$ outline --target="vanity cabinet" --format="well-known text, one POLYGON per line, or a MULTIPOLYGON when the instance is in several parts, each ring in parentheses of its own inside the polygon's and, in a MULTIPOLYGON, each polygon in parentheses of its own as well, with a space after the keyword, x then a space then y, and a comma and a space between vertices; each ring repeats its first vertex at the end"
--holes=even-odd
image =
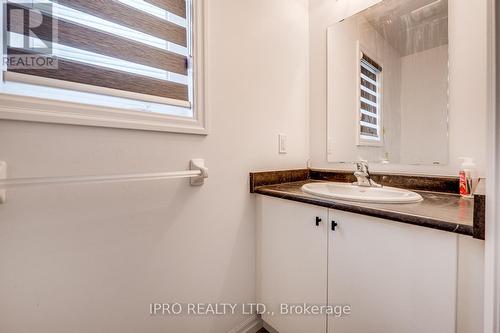
POLYGON ((326 304, 327 286, 327 232, 328 212, 326 208, 273 198, 258 196, 257 201, 257 279, 258 301, 267 305, 266 313, 262 314, 263 320, 274 328, 281 332, 326 332, 326 317, 280 314, 280 304, 326 304))
POLYGON ((450 333, 455 332, 457 277, 457 234, 370 217, 341 211, 329 210, 329 220, 337 221, 336 231, 329 231, 328 299, 330 304, 350 304, 352 314, 342 317, 328 316, 328 333, 335 333, 380 333, 450 333))
POLYGON ((271 197, 257 196, 257 281, 258 301, 267 305, 267 312, 262 315, 264 321, 281 333, 307 332, 316 333, 409 333, 413 332, 442 333, 455 332, 457 280, 457 238, 456 234, 350 213, 325 208, 271 197), (280 304, 304 305, 349 305, 352 312, 348 315, 293 315, 280 313, 280 304), (332 221, 337 224, 333 231, 332 221))

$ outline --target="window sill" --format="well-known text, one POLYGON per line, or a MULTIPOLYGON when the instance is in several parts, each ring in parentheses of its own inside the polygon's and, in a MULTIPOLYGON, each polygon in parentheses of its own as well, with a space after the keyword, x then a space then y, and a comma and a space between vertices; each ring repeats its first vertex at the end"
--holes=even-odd
POLYGON ((199 112, 203 108, 198 107, 194 118, 185 118, 152 113, 140 112, 116 108, 98 106, 80 103, 53 100, 10 94, 0 94, 0 119, 49 123, 129 129, 195 134, 204 135, 208 134, 206 112, 199 112))

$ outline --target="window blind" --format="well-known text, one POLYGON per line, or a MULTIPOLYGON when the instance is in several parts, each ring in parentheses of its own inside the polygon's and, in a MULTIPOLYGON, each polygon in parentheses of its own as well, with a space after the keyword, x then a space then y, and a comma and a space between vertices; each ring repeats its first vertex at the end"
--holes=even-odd
POLYGON ((362 52, 360 63, 360 133, 361 139, 374 140, 380 141, 380 82, 379 78, 383 68, 362 52))
POLYGON ((31 9, 19 1, 7 3, 7 56, 15 56, 37 54, 36 44, 41 43, 51 45, 50 52, 41 56, 54 57, 57 61, 57 68, 31 68, 15 66, 8 63, 5 75, 6 81, 13 77, 35 76, 46 85, 61 87, 61 82, 67 82, 82 85, 82 91, 87 86, 103 88, 106 94, 122 96, 128 91, 134 99, 147 100, 153 95, 155 101, 162 100, 167 104, 178 101, 177 105, 189 106, 189 89, 191 76, 188 70, 189 58, 189 21, 186 0, 58 0, 50 2, 50 6, 37 7, 44 23, 30 30, 33 25, 27 18, 31 9), (29 47, 24 44, 20 47, 11 42, 19 37, 30 40, 29 47), (23 10, 25 15, 11 15, 14 10, 23 10))

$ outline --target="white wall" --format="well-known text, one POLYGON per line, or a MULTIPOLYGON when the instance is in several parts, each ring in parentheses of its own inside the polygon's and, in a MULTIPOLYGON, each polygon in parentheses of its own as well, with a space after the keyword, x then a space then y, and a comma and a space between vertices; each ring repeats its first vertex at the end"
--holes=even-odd
POLYGON ((448 164, 448 117, 447 113, 448 103, 448 45, 444 45, 406 56, 401 58, 401 160, 403 164, 430 164, 435 163, 448 164))
POLYGON ((254 201, 248 190, 248 172, 257 169, 276 169, 304 167, 308 156, 308 21, 306 0, 209 0, 208 5, 208 98, 211 132, 207 137, 164 133, 5 121, 0 121, 0 159, 8 162, 10 177, 52 176, 183 170, 187 168, 189 159, 195 157, 206 158, 211 176, 202 188, 189 187, 187 179, 124 184, 105 184, 33 188, 8 191, 8 202, 0 207, 0 332, 86 332, 186 332, 226 332, 245 320, 244 316, 186 317, 149 317, 150 302, 247 302, 255 299, 255 261, 254 201), (280 131, 288 135, 288 155, 278 155, 277 135, 280 131))
MULTIPOLYGON (((458 0, 449 2, 450 88, 449 141, 449 165, 442 166, 372 165, 372 171, 386 170, 413 173, 424 173, 457 175, 460 164, 458 157, 466 155, 475 158, 480 174, 484 176, 485 172, 486 157, 487 69, 486 65, 487 53, 486 41, 487 21, 486 0, 475 1, 458 0)), ((351 169, 352 165, 328 163, 326 145, 327 141, 326 118, 327 109, 326 100, 327 71, 326 64, 326 28, 344 18, 379 2, 378 0, 340 0, 336 1, 326 0, 311 0, 309 25, 310 41, 310 150, 312 167, 321 168, 351 169)))

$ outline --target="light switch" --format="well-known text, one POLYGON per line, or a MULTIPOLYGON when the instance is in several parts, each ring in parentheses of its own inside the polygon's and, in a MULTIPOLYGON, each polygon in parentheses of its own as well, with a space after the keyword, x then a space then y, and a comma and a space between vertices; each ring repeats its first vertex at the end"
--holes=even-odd
POLYGON ((287 139, 286 135, 282 134, 279 134, 279 153, 282 154, 287 154, 287 139))

